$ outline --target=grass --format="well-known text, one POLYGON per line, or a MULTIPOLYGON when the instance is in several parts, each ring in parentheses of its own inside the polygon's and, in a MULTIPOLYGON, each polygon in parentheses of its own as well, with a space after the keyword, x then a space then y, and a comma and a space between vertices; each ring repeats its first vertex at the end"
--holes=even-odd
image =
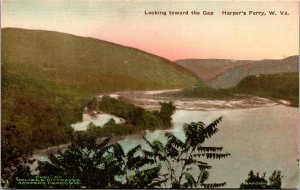
POLYGON ((99 40, 55 32, 7 28, 3 28, 2 33, 2 79, 2 96, 2 128, 12 125, 16 125, 17 133, 14 139, 16 145, 25 149, 42 148, 70 141, 71 128, 70 124, 80 120, 83 108, 97 93, 132 90, 161 89, 189 87, 196 83, 197 79, 194 74, 165 59, 134 49, 99 40))

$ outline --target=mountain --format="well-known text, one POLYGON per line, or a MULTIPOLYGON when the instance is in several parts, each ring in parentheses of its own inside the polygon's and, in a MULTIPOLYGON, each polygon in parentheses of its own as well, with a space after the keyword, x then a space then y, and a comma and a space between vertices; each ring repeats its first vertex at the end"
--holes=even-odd
POLYGON ((181 60, 177 60, 176 63, 188 69, 196 74, 200 79, 204 81, 208 81, 212 80, 220 74, 230 68, 238 66, 249 63, 248 61, 237 61, 222 59, 185 59, 181 60))
POLYGON ((251 75, 264 74, 271 74, 289 72, 298 72, 299 68, 299 56, 292 56, 287 58, 278 60, 261 60, 257 61, 243 60, 236 60, 214 59, 192 59, 180 60, 176 61, 176 63, 192 71, 204 82, 209 86, 216 88, 225 88, 232 87, 238 84, 241 80, 247 76, 251 75))
POLYGON ((40 148, 66 142, 70 139, 70 124, 80 120, 83 108, 96 94, 106 92, 130 90, 160 89, 190 87, 197 83, 197 78, 193 73, 178 65, 168 60, 139 50, 95 39, 50 31, 32 30, 12 28, 3 28, 1 37, 2 69, 1 85, 2 95, 2 129, 12 126, 16 126, 16 145, 25 149, 40 148))
POLYGON ((141 89, 152 89, 182 87, 189 86, 195 82, 195 78, 192 73, 168 60, 136 49, 122 46, 104 41, 55 32, 6 28, 2 30, 2 59, 4 70, 12 75, 24 74, 28 77, 32 77, 78 88, 86 88, 90 91, 98 92, 103 91, 141 89))

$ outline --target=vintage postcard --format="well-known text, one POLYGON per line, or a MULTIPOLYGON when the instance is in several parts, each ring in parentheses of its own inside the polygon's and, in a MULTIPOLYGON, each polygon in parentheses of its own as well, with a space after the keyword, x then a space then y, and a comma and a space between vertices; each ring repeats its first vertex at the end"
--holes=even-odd
POLYGON ((299 1, 235 1, 227 0, 219 1, 123 0, 1 0, 1 187, 23 189, 86 189, 193 188, 278 189, 283 188, 297 188, 299 183, 298 129, 299 117, 299 1))

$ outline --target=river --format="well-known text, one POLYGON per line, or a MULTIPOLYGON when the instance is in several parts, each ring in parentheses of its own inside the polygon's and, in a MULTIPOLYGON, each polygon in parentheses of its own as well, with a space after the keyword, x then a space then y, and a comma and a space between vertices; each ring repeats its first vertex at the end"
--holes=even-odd
MULTIPOLYGON (((298 167, 297 163, 298 147, 298 108, 293 108, 282 105, 275 106, 232 110, 198 111, 179 110, 174 113, 173 120, 174 127, 169 130, 179 138, 184 140, 183 123, 202 121, 207 124, 222 115, 223 121, 218 125, 219 131, 212 138, 208 140, 206 145, 223 146, 225 152, 231 153, 230 157, 220 160, 207 160, 212 167, 210 171, 210 177, 208 182, 227 182, 227 188, 238 188, 242 182, 246 179, 250 170, 259 171, 260 173, 267 172, 267 178, 276 169, 281 170, 283 177, 282 188, 293 188, 297 187, 298 181, 298 167)), ((138 136, 128 136, 118 142, 127 150, 138 144, 146 146, 144 141, 138 136)), ((163 139, 164 130, 157 130, 153 132, 147 132, 146 137, 148 140, 159 139, 163 139)))
MULTIPOLYGON (((239 188, 240 184, 246 179, 250 170, 258 171, 261 173, 266 172, 268 178, 275 169, 281 170, 283 175, 282 184, 282 188, 295 188, 298 184, 298 165, 297 161, 298 149, 298 108, 290 107, 276 103, 266 99, 252 98, 248 100, 238 101, 204 101, 191 110, 187 105, 195 105, 195 102, 188 101, 190 104, 177 103, 176 108, 183 104, 182 109, 177 109, 172 117, 173 121, 173 127, 168 130, 156 130, 152 132, 146 131, 146 137, 148 140, 159 139, 163 141, 163 134, 167 131, 171 132, 181 139, 184 140, 183 125, 187 123, 201 121, 207 124, 211 122, 222 115, 223 121, 218 125, 219 131, 212 138, 208 140, 206 145, 219 146, 223 146, 225 152, 231 153, 230 157, 220 160, 210 160, 206 161, 213 167, 210 171, 210 179, 206 182, 227 182, 227 188, 239 188)), ((138 144, 142 144, 146 149, 146 145, 140 134, 122 136, 118 141, 123 147, 125 151, 127 151, 138 144)), ((40 160, 47 160, 43 152, 42 150, 40 154, 36 153, 34 157, 40 160)), ((150 104, 141 103, 141 107, 148 108, 150 104)), ((138 98, 134 101, 140 102, 138 98)), ((67 145, 62 146, 67 148, 67 145)))

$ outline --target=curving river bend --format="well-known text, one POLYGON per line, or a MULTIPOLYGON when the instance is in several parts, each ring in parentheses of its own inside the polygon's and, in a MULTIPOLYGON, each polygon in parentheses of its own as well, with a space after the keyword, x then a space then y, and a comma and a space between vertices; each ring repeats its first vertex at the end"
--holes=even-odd
MULTIPOLYGON (((231 156, 225 159, 219 160, 207 160, 211 166, 209 182, 227 182, 227 188, 239 188, 240 184, 246 179, 250 170, 258 171, 261 173, 266 172, 268 178, 275 169, 281 170, 283 175, 282 184, 282 188, 295 188, 298 184, 298 165, 297 160, 298 156, 298 127, 299 109, 282 105, 266 99, 258 98, 251 98, 247 100, 223 101, 197 100, 190 101, 186 104, 182 101, 177 103, 176 107, 178 108, 172 117, 173 121, 173 127, 168 130, 156 130, 153 132, 146 131, 146 137, 148 140, 159 139, 164 139, 163 135, 166 131, 170 131, 178 137, 184 140, 183 124, 193 122, 202 121, 207 124, 211 122, 222 115, 223 119, 218 126, 219 132, 207 141, 206 145, 219 146, 223 146, 225 152, 231 153, 231 156), (194 101, 200 105, 195 106, 194 101)), ((134 134, 119 138, 118 141, 126 151, 138 144, 146 145, 141 135, 134 134)), ((152 97, 153 92, 146 92, 152 96, 150 97, 139 96, 131 101, 145 108, 153 108, 158 99, 160 102, 162 99, 152 97), (147 103, 139 101, 145 99, 147 103)), ((36 154, 35 158, 44 160, 46 157, 36 154)), ((136 97, 131 94, 130 97, 136 97)))

